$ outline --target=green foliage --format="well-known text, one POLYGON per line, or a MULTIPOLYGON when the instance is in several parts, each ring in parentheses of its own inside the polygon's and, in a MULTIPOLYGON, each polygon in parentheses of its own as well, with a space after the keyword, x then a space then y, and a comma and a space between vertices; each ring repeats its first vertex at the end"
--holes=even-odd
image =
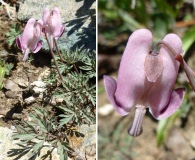
POLYGON ((7 40, 6 41, 6 42, 10 48, 13 44, 17 44, 15 42, 17 36, 18 36, 22 33, 20 29, 20 25, 18 23, 14 23, 16 24, 12 25, 12 27, 9 32, 6 33, 7 40))
POLYGON ((131 149, 133 145, 133 137, 132 137, 128 135, 125 127, 124 126, 128 124, 124 123, 125 118, 121 118, 120 123, 117 123, 113 131, 112 132, 108 131, 108 129, 109 127, 106 128, 100 127, 100 129, 98 133, 98 159, 105 160, 109 159, 116 160, 126 159, 130 159, 133 157, 133 153, 131 150, 131 149))
MULTIPOLYGON (((14 159, 18 159, 27 154, 28 158, 32 160, 36 159, 40 154, 41 149, 43 149, 43 147, 50 147, 49 153, 50 152, 51 153, 55 147, 61 148, 63 148, 58 151, 60 153, 60 157, 67 157, 67 151, 72 151, 72 150, 68 145, 66 141, 66 135, 64 134, 59 134, 60 130, 62 133, 62 128, 60 128, 58 124, 57 119, 53 111, 49 111, 45 109, 34 108, 33 112, 30 113, 28 117, 32 120, 20 122, 20 125, 16 126, 17 130, 17 132, 12 136, 14 140, 18 140, 20 141, 16 144, 20 147, 17 149, 12 149, 8 152, 8 156, 18 156, 14 159)), ((44 159, 45 158, 50 155, 43 155, 44 159)))
POLYGON ((11 63, 6 63, 2 61, 0 61, 0 91, 3 87, 3 83, 5 76, 8 76, 10 72, 10 71, 13 67, 13 64, 11 63))
POLYGON ((187 52, 190 47, 195 41, 195 35, 194 37, 195 33, 195 27, 192 27, 188 29, 185 33, 182 38, 183 45, 182 49, 183 47, 184 52, 187 52))
MULTIPOLYGON (((61 73, 63 77, 63 81, 59 86, 59 76, 56 70, 55 66, 52 61, 52 69, 51 73, 49 77, 45 79, 47 85, 45 95, 43 99, 43 106, 39 108, 33 108, 34 111, 29 114, 30 121, 21 121, 17 128, 17 132, 13 136, 13 140, 20 140, 17 144, 21 147, 18 149, 11 149, 8 153, 9 156, 17 156, 16 159, 22 157, 27 154, 28 158, 33 160, 40 155, 42 148, 46 146, 51 146, 48 152, 52 153, 53 149, 56 148, 61 160, 66 160, 69 154, 73 153, 75 151, 69 147, 69 143, 68 136, 84 137, 83 134, 75 130, 75 127, 82 124, 95 124, 95 111, 94 113, 96 102, 96 59, 95 52, 91 53, 77 49, 77 50, 73 52, 69 51, 65 52, 64 50, 62 53, 63 60, 62 62, 56 53, 56 59, 61 73), (57 100, 61 99, 61 102, 55 105, 49 109, 45 106, 48 104, 48 97, 50 102, 53 98, 57 100)), ((45 154, 42 158, 47 158, 50 154, 45 154)))
MULTIPOLYGON (((70 122, 78 123, 76 124, 80 125, 86 123, 91 124, 95 124, 95 111, 94 113, 96 102, 96 82, 95 78, 96 74, 96 61, 95 52, 90 53, 77 49, 75 52, 65 51, 62 52, 62 56, 65 62, 60 61, 59 57, 55 56, 57 60, 59 69, 63 77, 62 86, 55 89, 52 94, 54 99, 63 99, 63 104, 55 106, 64 112, 59 116, 61 117, 60 124, 62 126, 70 122)), ((58 78, 58 74, 54 70, 47 81, 49 87, 54 84, 58 78)), ((55 68, 55 66, 52 67, 55 68)))
POLYGON ((102 15, 104 19, 105 23, 104 30, 100 25, 101 33, 106 34, 106 36, 104 37, 111 39, 115 39, 116 36, 125 31, 129 32, 130 31, 128 30, 133 31, 140 28, 147 28, 151 30, 153 32, 154 36, 154 40, 157 41, 163 37, 166 34, 172 30, 175 19, 179 11, 179 10, 183 4, 183 1, 177 1, 171 2, 171 3, 166 1, 154 0, 150 1, 150 3, 147 1, 141 0, 137 0, 136 3, 135 9, 130 8, 130 1, 126 0, 119 1, 115 0, 108 1, 102 0, 100 0, 98 4, 99 6, 99 10, 102 15), (115 32, 115 34, 112 33, 115 32), (170 5, 173 4, 175 5, 170 5), (116 25, 111 25, 114 24, 116 25), (107 36, 109 35, 110 37, 107 36))

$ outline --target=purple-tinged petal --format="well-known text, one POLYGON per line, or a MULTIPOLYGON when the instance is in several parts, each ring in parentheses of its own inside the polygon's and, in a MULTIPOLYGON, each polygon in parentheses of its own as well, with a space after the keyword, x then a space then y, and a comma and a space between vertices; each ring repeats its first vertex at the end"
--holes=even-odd
POLYGON ((108 76, 104 76, 104 83, 105 89, 111 104, 112 104, 114 108, 119 114, 123 116, 128 114, 130 112, 125 110, 124 111, 123 107, 119 106, 115 100, 115 94, 114 96, 116 89, 116 84, 117 86, 116 82, 112 77, 108 76))
POLYGON ((52 33, 51 29, 49 25, 51 25, 51 19, 50 21, 51 16, 50 18, 50 12, 49 8, 45 8, 43 12, 42 21, 43 19, 43 24, 45 32, 49 34, 50 36, 52 33))
POLYGON ((16 43, 18 48, 23 51, 23 49, 21 45, 21 36, 18 36, 16 39, 16 43))
POLYGON ((38 44, 36 43, 39 43, 41 34, 42 32, 42 27, 40 23, 42 22, 40 20, 39 23, 37 21, 35 24, 32 31, 33 33, 33 38, 30 43, 29 42, 28 48, 32 49, 30 50, 34 52, 36 49, 38 44))
POLYGON ((42 48, 42 41, 40 40, 37 44, 37 45, 34 51, 31 52, 36 53, 42 48))
MULTIPOLYGON (((147 99, 148 104, 155 113, 157 113, 161 111, 166 107, 169 102, 175 83, 179 68, 179 62, 176 61, 174 56, 169 49, 164 46, 166 45, 161 45, 161 47, 158 56, 160 56, 162 58, 163 62, 163 71, 161 75, 156 81, 154 84, 148 81, 145 84, 145 86, 152 86, 147 88, 149 88, 149 90, 146 90, 147 94, 146 101, 147 99)), ((164 37, 163 41, 169 44, 173 49, 176 53, 181 53, 182 49, 182 44, 181 40, 177 35, 173 34, 169 34, 164 37)))
POLYGON ((155 106, 152 107, 150 111, 154 118, 155 118, 159 120, 166 118, 172 115, 180 106, 183 100, 185 92, 185 89, 183 88, 179 88, 175 90, 174 90, 171 95, 170 98, 169 103, 163 108, 164 109, 160 111, 157 109, 155 109, 155 106))
POLYGON ((37 21, 37 24, 41 26, 39 26, 42 30, 43 24, 43 20, 41 19, 37 21))
POLYGON ((50 12, 52 12, 51 21, 52 32, 53 32, 52 34, 54 38, 59 38, 60 36, 60 34, 61 36, 63 32, 61 32, 65 29, 62 28, 61 20, 61 17, 59 9, 56 7, 50 12))
POLYGON ((144 106, 139 105, 135 107, 137 108, 136 109, 134 118, 133 123, 128 132, 131 136, 135 137, 140 135, 142 132, 142 124, 144 116, 146 112, 146 107, 144 106))
POLYGON ((144 68, 144 64, 146 56, 149 54, 152 43, 152 35, 150 31, 146 29, 139 29, 132 33, 132 34, 129 38, 128 42, 121 60, 120 65, 118 76, 116 93, 115 94, 115 98, 118 105, 122 106, 125 110, 129 110, 137 104, 137 103, 142 104, 142 99, 144 95, 145 91, 145 80, 146 78, 144 68))
POLYGON ((44 25, 47 24, 49 16, 50 16, 50 13, 49 8, 45 8, 43 12, 43 16, 42 17, 43 23, 44 25))
POLYGON ((24 55, 22 61, 26 61, 28 58, 28 56, 30 52, 31 51, 27 48, 24 53, 24 55))
POLYGON ((59 36, 54 37, 57 39, 61 37, 65 30, 65 27, 63 26, 62 25, 59 36))
POLYGON ((33 39, 34 37, 34 31, 33 33, 35 22, 36 24, 36 20, 34 18, 30 18, 32 19, 29 19, 27 23, 23 32, 21 40, 22 44, 20 45, 24 48, 23 49, 29 48, 28 47, 33 39))

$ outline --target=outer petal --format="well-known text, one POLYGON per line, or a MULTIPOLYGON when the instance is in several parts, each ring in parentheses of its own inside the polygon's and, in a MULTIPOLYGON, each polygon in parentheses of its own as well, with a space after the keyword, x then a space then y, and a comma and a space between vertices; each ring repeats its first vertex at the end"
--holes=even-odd
POLYGON ((49 26, 48 26, 50 22, 50 13, 49 8, 45 8, 43 12, 42 21, 43 19, 43 24, 45 28, 45 32, 49 34, 50 36, 51 34, 51 30, 49 26))
POLYGON ((18 36, 16 39, 16 43, 18 48, 23 51, 23 49, 21 45, 21 36, 18 36))
POLYGON ((31 52, 36 53, 41 49, 42 45, 42 41, 40 40, 37 44, 36 48, 34 48, 36 49, 31 52))
POLYGON ((150 31, 146 29, 140 29, 132 33, 129 39, 123 55, 122 58, 120 65, 118 76, 116 94, 115 92, 115 97, 117 104, 127 111, 131 109, 136 103, 143 104, 142 100, 143 98, 145 87, 145 80, 146 78, 144 68, 144 64, 146 56, 149 54, 151 45, 152 45, 152 35, 150 31))
POLYGON ((185 89, 183 88, 180 88, 176 89, 176 90, 172 92, 169 103, 168 104, 168 105, 163 108, 164 109, 160 111, 162 112, 157 112, 157 110, 155 110, 152 108, 150 108, 154 110, 150 110, 150 111, 154 118, 158 119, 159 120, 166 118, 170 116, 178 109, 182 102, 184 97, 185 91, 185 89))
POLYGON ((50 15, 50 13, 49 8, 45 8, 43 12, 42 21, 43 19, 43 21, 44 26, 47 22, 50 15))
POLYGON ((123 116, 128 114, 129 112, 130 111, 126 111, 123 109, 124 108, 120 106, 116 103, 115 98, 115 94, 114 96, 116 89, 117 85, 116 82, 112 77, 108 76, 104 76, 104 83, 105 89, 107 93, 109 99, 111 103, 114 107, 117 112, 121 115, 123 116))
MULTIPOLYGON (((147 81, 146 86, 153 86, 146 92, 148 92, 147 97, 149 105, 151 108, 152 112, 156 115, 160 115, 160 114, 165 108, 168 104, 170 100, 171 96, 175 83, 178 72, 179 66, 179 62, 176 61, 175 58, 171 52, 163 45, 162 44, 159 53, 158 57, 159 56, 162 58, 163 62, 163 71, 161 75, 157 80, 155 83, 150 83, 152 82, 147 81)), ((170 45, 177 53, 182 53, 182 44, 181 40, 177 35, 173 34, 169 34, 165 36, 163 40, 164 41, 170 45)))
POLYGON ((32 31, 33 33, 33 38, 30 43, 28 47, 34 52, 36 50, 37 50, 38 43, 39 43, 42 30, 42 25, 41 27, 40 21, 37 23, 36 23, 32 31))
POLYGON ((26 61, 28 58, 28 56, 30 52, 31 51, 27 48, 24 53, 24 55, 22 61, 26 61))
POLYGON ((61 16, 58 8, 56 6, 52 11, 53 15, 52 13, 51 19, 52 31, 54 33, 52 33, 54 37, 55 38, 59 38, 62 34, 62 33, 64 30, 64 28, 61 23, 61 16))
POLYGON ((32 19, 29 19, 26 25, 22 35, 21 42, 22 42, 21 45, 23 49, 29 48, 28 47, 33 39, 34 35, 34 31, 33 33, 35 22, 36 24, 36 20, 34 18, 30 18, 32 19))

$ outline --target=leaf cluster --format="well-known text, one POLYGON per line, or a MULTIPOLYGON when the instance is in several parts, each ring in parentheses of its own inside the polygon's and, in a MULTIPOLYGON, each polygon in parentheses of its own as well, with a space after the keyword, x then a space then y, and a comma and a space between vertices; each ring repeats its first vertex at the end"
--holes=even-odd
POLYGON ((31 160, 33 160, 40 155, 41 150, 45 147, 49 147, 48 153, 42 156, 41 158, 44 159, 50 156, 51 158, 51 154, 53 150, 56 146, 60 155, 61 159, 66 159, 63 157, 67 157, 67 151, 72 151, 72 150, 68 145, 65 135, 61 134, 59 134, 60 130, 62 133, 62 129, 61 127, 60 129, 58 124, 57 119, 52 111, 49 111, 45 109, 34 108, 33 113, 32 111, 29 115, 29 121, 24 121, 20 123, 21 124, 16 126, 17 130, 17 132, 12 136, 14 140, 18 140, 19 142, 15 143, 20 147, 15 149, 11 149, 8 153, 8 157, 14 156, 18 156, 14 158, 15 160, 20 158, 27 154, 28 158, 31 160))
MULTIPOLYGON (((96 102, 96 79, 95 81, 96 73, 96 59, 94 51, 91 53, 77 49, 77 50, 73 52, 69 51, 62 51, 63 62, 61 62, 59 57, 55 56, 57 60, 59 69, 63 77, 63 81, 61 87, 56 87, 52 94, 54 99, 63 99, 63 102, 55 107, 58 108, 64 113, 59 116, 61 117, 60 121, 60 125, 62 126, 70 122, 75 123, 79 125, 86 123, 91 124, 95 124, 95 111, 94 113, 96 102)), ((47 80, 48 84, 48 87, 58 79, 58 75, 55 70, 50 76, 49 80, 47 80)), ((52 67, 55 68, 55 66, 52 67)))
POLYGON ((15 42, 17 36, 21 35, 22 31, 21 31, 19 23, 14 23, 16 24, 13 24, 9 31, 9 32, 6 33, 7 40, 6 41, 6 42, 10 48, 13 44, 17 44, 15 42))

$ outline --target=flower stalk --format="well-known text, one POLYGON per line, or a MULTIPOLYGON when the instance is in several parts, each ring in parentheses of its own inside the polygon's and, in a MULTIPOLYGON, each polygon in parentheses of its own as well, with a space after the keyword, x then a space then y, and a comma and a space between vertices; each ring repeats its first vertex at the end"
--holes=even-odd
POLYGON ((54 63, 56 67, 58 73, 61 80, 62 82, 63 80, 62 76, 59 70, 59 68, 55 59, 55 57, 53 51, 53 50, 50 44, 46 33, 44 29, 43 30, 43 31, 45 35, 45 37, 49 47, 51 55, 54 61, 54 63))

